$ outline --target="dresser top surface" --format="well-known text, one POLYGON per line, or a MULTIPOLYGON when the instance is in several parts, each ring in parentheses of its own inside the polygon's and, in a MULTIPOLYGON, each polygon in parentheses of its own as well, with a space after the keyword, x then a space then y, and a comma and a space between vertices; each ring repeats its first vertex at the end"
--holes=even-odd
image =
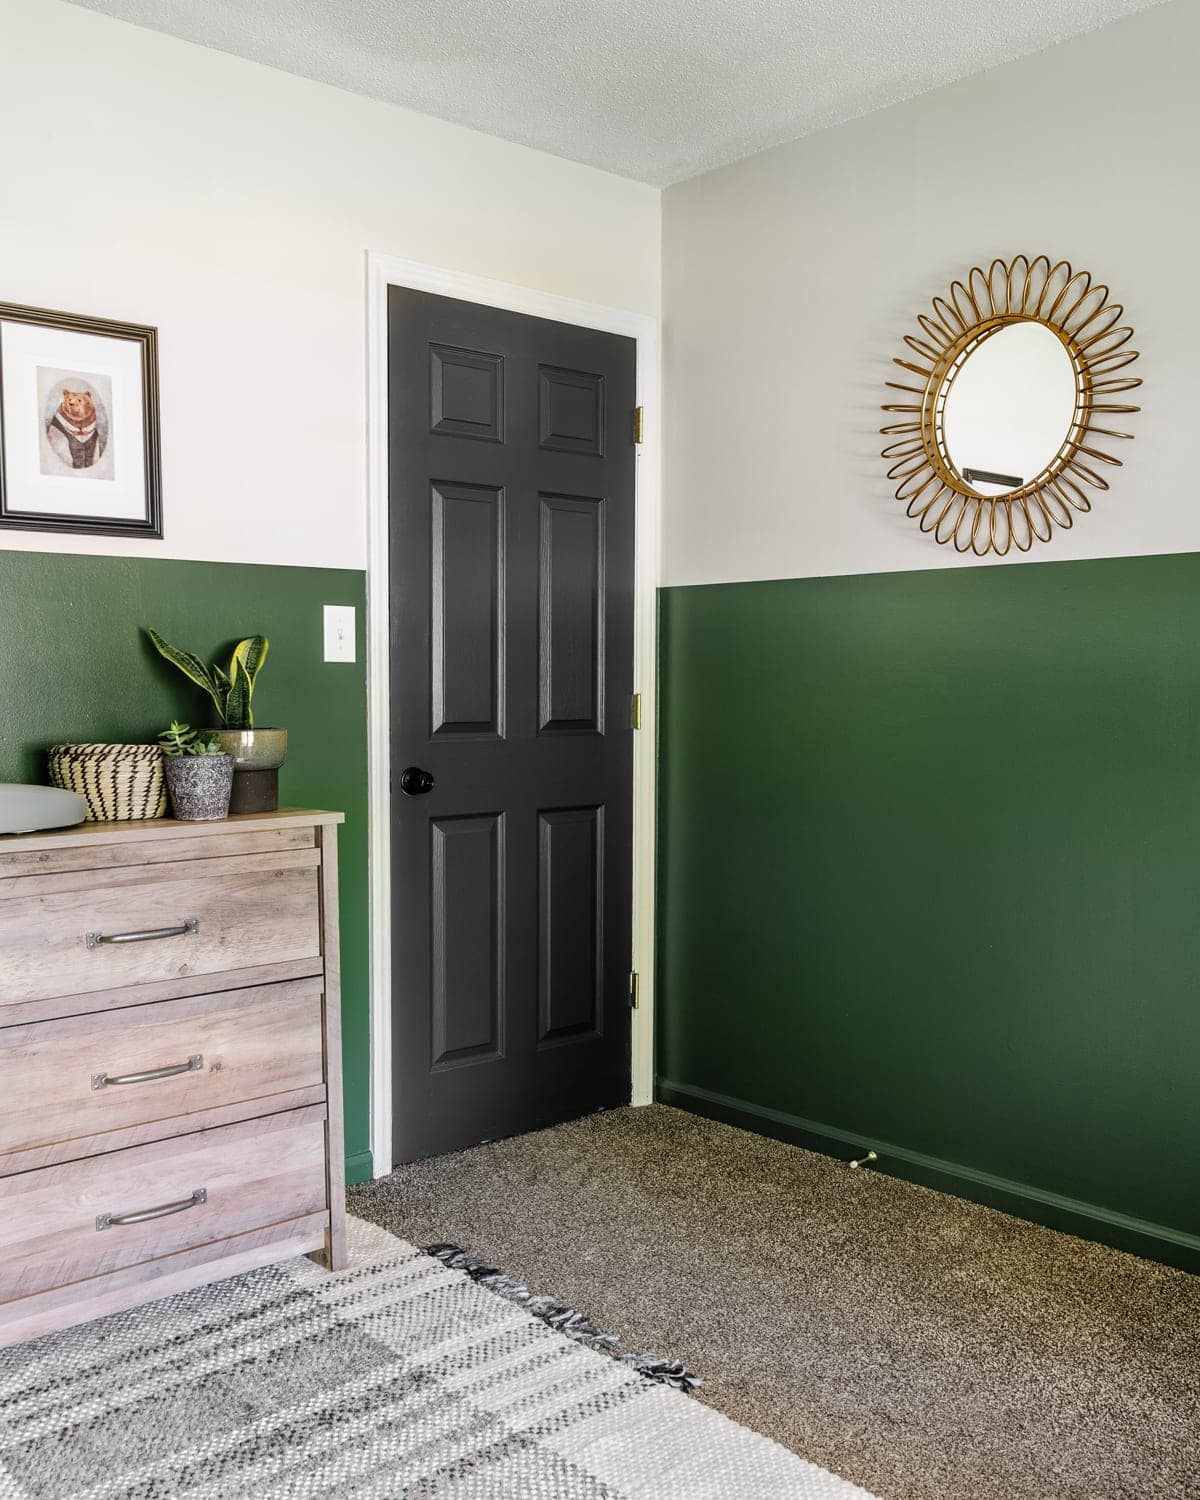
POLYGON ((87 822, 69 828, 0 836, 0 854, 12 851, 33 851, 79 847, 106 841, 122 840, 136 842, 204 836, 209 837, 251 830, 338 824, 344 822, 344 813, 324 810, 283 808, 269 813, 234 814, 222 820, 189 822, 166 818, 160 819, 113 822, 87 822))

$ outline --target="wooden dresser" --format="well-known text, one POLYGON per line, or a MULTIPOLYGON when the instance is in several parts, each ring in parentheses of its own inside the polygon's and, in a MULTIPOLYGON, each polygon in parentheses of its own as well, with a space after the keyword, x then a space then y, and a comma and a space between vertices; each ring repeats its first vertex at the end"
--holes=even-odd
POLYGON ((283 811, 208 823, 152 822, 86 825, 56 833, 0 837, 0 1344, 13 1342, 301 1253, 318 1254, 332 1270, 345 1264, 344 1193, 338 968, 336 813, 283 811))

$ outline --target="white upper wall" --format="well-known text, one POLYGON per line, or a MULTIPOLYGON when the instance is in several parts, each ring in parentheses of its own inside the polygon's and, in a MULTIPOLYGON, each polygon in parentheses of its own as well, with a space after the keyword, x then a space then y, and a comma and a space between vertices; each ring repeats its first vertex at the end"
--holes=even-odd
POLYGON ((346 567, 365 566, 366 444, 365 251, 374 250, 642 313, 659 313, 659 190, 131 26, 52 0, 0 0, 0 300, 156 325, 159 329, 165 540, 161 543, 0 531, 0 547, 346 567))
POLYGON ((1136 331, 1143 412, 1131 420, 1136 441, 1121 446, 1126 466, 1073 529, 1024 556, 1036 561, 1200 550, 1198 395, 1200 388, 1200 198, 1195 191, 1200 99, 1193 72, 1200 47, 1200 5, 1177 1, 940 91, 670 188, 664 195, 665 480, 664 583, 676 584, 980 565, 923 536, 895 500, 878 454, 884 384, 918 313, 974 264, 1023 252, 1067 259, 1110 285, 1136 331))

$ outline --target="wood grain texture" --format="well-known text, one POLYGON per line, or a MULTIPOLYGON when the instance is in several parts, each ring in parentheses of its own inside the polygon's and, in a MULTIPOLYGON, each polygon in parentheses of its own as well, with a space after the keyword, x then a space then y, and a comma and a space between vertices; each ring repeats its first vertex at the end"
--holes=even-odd
MULTIPOLYGON (((310 868, 261 868, 253 855, 241 857, 252 868, 214 878, 186 862, 156 868, 153 879, 126 886, 108 884, 109 875, 99 872, 75 878, 96 882, 81 889, 22 895, 0 903, 0 950, 6 957, 0 976, 0 1005, 164 980, 174 975, 217 974, 226 969, 314 956, 321 952, 317 871, 310 868), (108 935, 179 926, 189 918, 199 921, 197 933, 153 941, 88 949, 84 938, 89 931, 108 935)), ((281 855, 277 859, 304 858, 300 855, 281 855)))
POLYGON ((315 978, 287 984, 168 1001, 0 1030, 0 1156, 59 1143, 66 1147, 82 1138, 181 1116, 176 1130, 198 1129, 207 1122, 187 1116, 248 1100, 260 1100, 260 1113, 270 1096, 324 1083, 321 981, 315 978), (197 1054, 204 1060, 198 1070, 143 1082, 93 1087, 94 1075, 121 1076, 182 1064, 197 1054))
POLYGON ((222 971, 217 979, 210 975, 177 975, 165 980, 73 995, 0 1006, 0 1033, 7 1026, 79 1014, 100 1012, 140 1004, 212 992, 218 983, 222 991, 324 975, 323 958, 318 954, 301 959, 222 971))
POLYGON ((5 1208, 0 1220, 0 1303, 137 1265, 177 1251, 197 1249, 254 1229, 328 1210, 325 1158, 325 1109, 318 1106, 5 1178, 5 1208), (133 1213, 188 1199, 198 1188, 207 1191, 207 1201, 173 1216, 102 1230, 96 1228, 97 1215, 133 1213))
POLYGON ((219 882, 230 876, 284 869, 315 868, 319 863, 319 855, 315 848, 267 852, 250 852, 228 858, 210 858, 200 864, 185 858, 163 864, 140 864, 94 870, 72 870, 13 876, 0 882, 0 903, 16 898, 78 892, 85 894, 98 890, 114 890, 195 878, 219 882))
POLYGON ((325 1242, 327 1216, 320 1212, 238 1235, 212 1245, 178 1252, 102 1277, 60 1287, 0 1305, 0 1347, 18 1342, 231 1276, 236 1276, 291 1257, 313 1252, 325 1242))
POLYGON ((81 824, 69 829, 52 832, 6 835, 0 838, 0 864, 8 855, 74 848, 86 849, 115 839, 129 846, 174 839, 203 840, 219 832, 241 833, 252 830, 312 827, 343 823, 344 814, 337 812, 280 808, 277 812, 233 815, 217 824, 209 822, 190 823, 171 819, 81 824))
POLYGON ((336 836, 340 814, 283 813, 231 819, 221 825, 151 824, 89 825, 66 833, 0 839, 0 1304, 0 1344, 27 1337, 297 1253, 316 1253, 332 1269, 346 1264, 336 836), (133 944, 87 948, 84 935, 174 927, 198 918, 199 931, 133 944), (198 1054, 203 1066, 167 1077, 94 1089, 93 1076, 140 1073, 179 1064, 198 1054), (97 1214, 121 1215, 186 1202, 180 1213, 97 1230, 97 1214), (202 1187, 205 1202, 186 1203, 202 1187))
POLYGON ((324 1015, 324 1040, 327 1095, 327 1194, 330 1213, 329 1231, 325 1254, 327 1268, 332 1271, 343 1269, 346 1263, 345 1212, 345 1166, 341 1050, 340 972, 337 863, 337 826, 331 823, 322 827, 319 833, 322 858, 320 886, 325 968, 324 1015))
POLYGON ((324 1082, 272 1095, 266 1099, 249 1099, 203 1110, 191 1115, 149 1121, 136 1125, 92 1135, 87 1135, 0 1155, 0 1178, 80 1159, 139 1146, 200 1130, 211 1130, 227 1125, 314 1105, 326 1105, 324 1082))
POLYGON ((3 847, 18 841, 0 839, 0 881, 21 876, 78 870, 111 869, 123 866, 166 863, 179 859, 227 858, 233 855, 314 848, 316 831, 312 826, 289 827, 215 833, 208 836, 132 840, 124 838, 69 847, 30 851, 23 847, 3 847))

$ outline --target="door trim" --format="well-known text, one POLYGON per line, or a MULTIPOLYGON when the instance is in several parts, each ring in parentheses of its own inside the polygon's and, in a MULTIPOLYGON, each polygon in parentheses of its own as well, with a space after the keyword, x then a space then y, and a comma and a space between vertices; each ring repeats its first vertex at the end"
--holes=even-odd
POLYGON ((369 251, 367 255, 367 349, 368 455, 367 640, 371 1098, 370 1137, 374 1177, 384 1176, 392 1170, 391 851, 389 670, 390 660, 387 308, 388 287, 394 285, 633 338, 636 342, 636 399, 644 410, 643 432, 635 463, 635 691, 641 692, 641 728, 634 736, 633 837, 633 966, 640 976, 639 1005, 632 1018, 632 1104, 651 1103, 653 1085, 656 742, 656 608, 660 547, 660 366, 658 321, 654 317, 369 251))

